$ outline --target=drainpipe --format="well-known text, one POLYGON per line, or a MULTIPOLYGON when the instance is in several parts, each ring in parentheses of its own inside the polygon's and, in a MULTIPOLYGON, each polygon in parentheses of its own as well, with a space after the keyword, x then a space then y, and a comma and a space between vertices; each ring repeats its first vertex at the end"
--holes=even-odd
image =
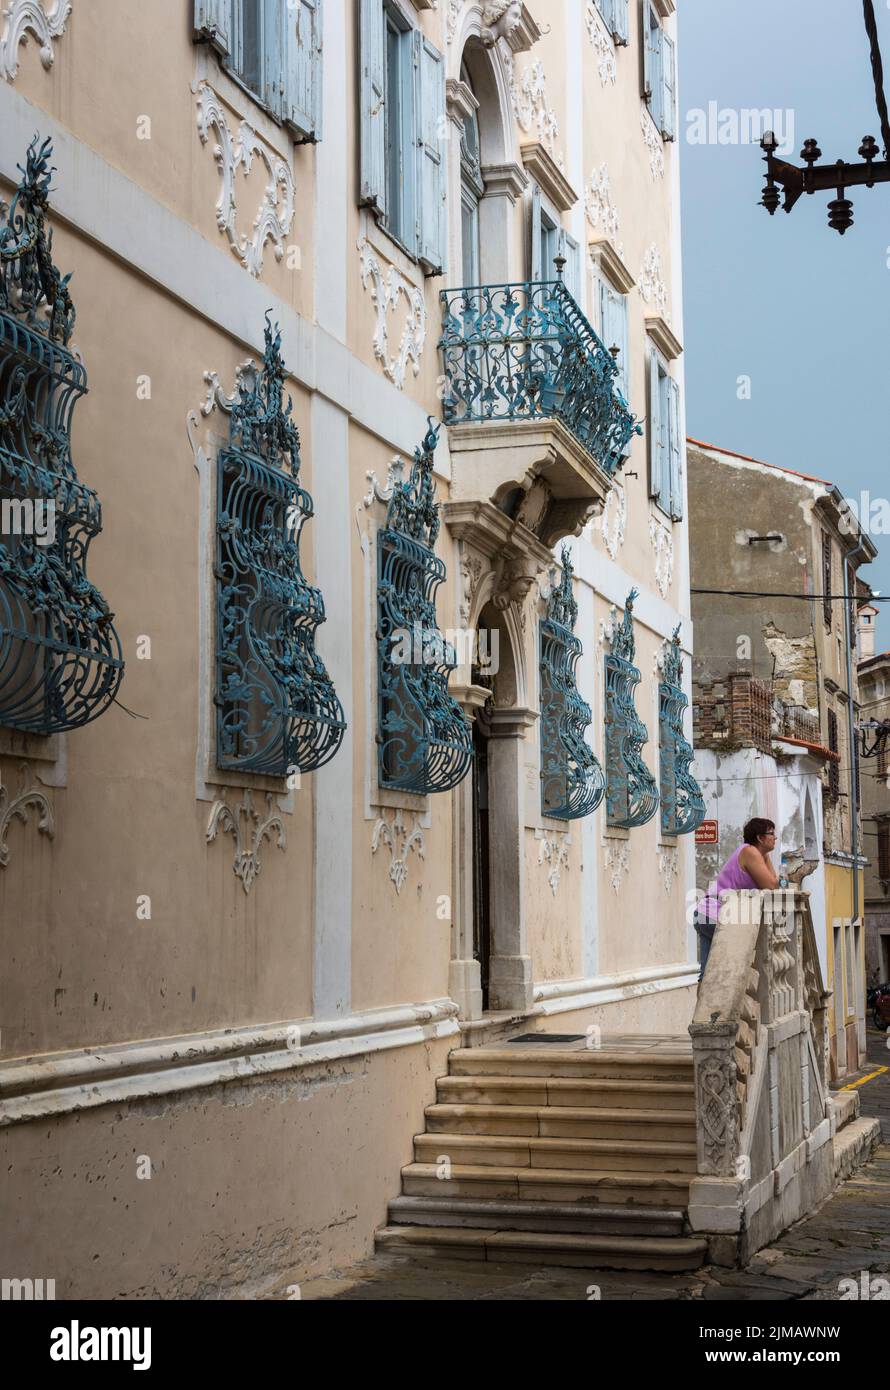
MULTIPOLYGON (((858 869, 859 847, 858 821, 859 817, 859 778, 856 774, 856 741, 855 716, 853 698, 850 585, 851 573, 851 562, 865 547, 861 537, 855 548, 844 557, 843 567, 844 579, 844 600, 848 702, 848 743, 851 761, 851 846, 853 858, 853 923, 859 918, 859 874, 858 869)), ((852 581, 855 585, 855 573, 852 581)))

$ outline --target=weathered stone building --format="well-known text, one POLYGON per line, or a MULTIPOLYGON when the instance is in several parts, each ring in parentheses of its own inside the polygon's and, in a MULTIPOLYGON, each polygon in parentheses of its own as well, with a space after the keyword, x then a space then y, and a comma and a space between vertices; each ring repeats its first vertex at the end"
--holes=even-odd
POLYGON ((824 925, 819 935, 820 960, 833 997, 829 1013, 834 1074, 856 1069, 865 1044, 862 837, 853 809, 859 696, 856 678, 856 602, 844 604, 843 593, 859 594, 856 578, 844 581, 877 554, 872 542, 851 520, 840 493, 831 483, 689 439, 688 444, 692 554, 691 585, 697 650, 693 668, 696 767, 710 817, 719 819, 719 846, 699 849, 699 879, 704 882, 741 842, 741 828, 749 817, 761 814, 777 821, 778 846, 792 872, 808 862, 814 919, 824 925))
POLYGON ((861 719, 866 746, 872 755, 861 760, 862 809, 864 849, 867 859, 864 893, 865 914, 865 964, 867 985, 890 982, 890 652, 874 653, 873 629, 866 634, 865 649, 858 670, 861 705, 861 719), (888 724, 888 732, 867 726, 888 724))

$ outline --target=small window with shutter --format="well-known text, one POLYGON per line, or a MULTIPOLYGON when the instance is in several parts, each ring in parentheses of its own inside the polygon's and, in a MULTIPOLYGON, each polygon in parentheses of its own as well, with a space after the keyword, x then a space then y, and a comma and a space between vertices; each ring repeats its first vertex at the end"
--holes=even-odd
MULTIPOLYGON (((830 797, 836 801, 840 793, 839 759, 835 757, 829 760, 828 769, 828 792, 830 797)), ((827 713, 828 731, 828 746, 830 751, 837 755, 839 751, 838 722, 836 712, 829 709, 827 713)))
POLYGON ((830 535, 823 531, 822 536, 822 577, 823 599, 823 615, 826 626, 830 629, 833 621, 832 598, 832 544, 830 535))
POLYGON ((196 41, 205 42, 215 49, 227 71, 277 120, 284 124, 300 143, 315 142, 321 138, 322 65, 322 0, 194 0, 193 28, 196 41))
POLYGON ((683 518, 683 498, 681 410, 679 385, 672 378, 666 364, 654 344, 649 344, 649 417, 647 430, 649 453, 649 492, 658 507, 675 522, 683 518))
POLYGON ((877 826, 878 840, 878 876, 883 881, 890 880, 890 824, 886 821, 880 821, 877 826))
POLYGON ((653 0, 641 0, 642 68, 643 95, 655 123, 665 140, 674 140, 676 136, 677 108, 676 50, 674 41, 663 28, 653 0))
POLYGON ((432 275, 442 273, 447 251, 445 142, 446 135, 444 62, 441 54, 418 29, 411 27, 401 8, 384 0, 359 0, 360 205, 369 207, 385 230, 432 275))

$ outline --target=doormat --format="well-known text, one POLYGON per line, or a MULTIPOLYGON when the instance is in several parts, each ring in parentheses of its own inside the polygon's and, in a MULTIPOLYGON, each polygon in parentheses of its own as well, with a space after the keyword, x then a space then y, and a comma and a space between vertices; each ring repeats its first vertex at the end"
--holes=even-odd
POLYGON ((566 1043, 584 1040, 586 1035, 562 1034, 529 1033, 508 1040, 509 1043, 544 1043, 549 1044, 566 1043))

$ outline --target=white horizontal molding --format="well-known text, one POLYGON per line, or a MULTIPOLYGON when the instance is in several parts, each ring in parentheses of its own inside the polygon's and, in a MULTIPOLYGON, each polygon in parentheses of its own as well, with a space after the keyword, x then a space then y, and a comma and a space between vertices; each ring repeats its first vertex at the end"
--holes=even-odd
POLYGON ((142 1041, 15 1060, 0 1065, 0 1127, 78 1111, 110 1103, 130 1102, 300 1069, 459 1034, 457 1005, 448 998, 358 1013, 333 1021, 302 1020, 142 1041))
POLYGON ((547 1016, 593 1006, 622 1002, 663 992, 689 987, 698 982, 698 965, 687 962, 678 962, 614 975, 562 981, 540 982, 534 985, 532 1015, 547 1016))
POLYGON ((689 614, 680 612, 654 592, 642 586, 640 575, 631 575, 614 561, 590 544, 575 543, 573 558, 577 578, 591 587, 597 595, 622 612, 630 589, 638 588, 640 592, 634 602, 633 616, 635 625, 647 628, 658 637, 669 638, 679 622, 682 624, 681 649, 688 654, 692 652, 692 620, 689 614))
MULTIPOLYGON (((54 185, 51 200, 51 221, 65 223, 260 357, 263 352, 265 311, 280 321, 283 354, 290 376, 309 389, 319 392, 378 438, 411 456, 427 428, 427 411, 383 379, 378 371, 357 359, 343 343, 299 315, 290 304, 234 262, 228 253, 114 167, 62 125, 8 84, 0 84, 0 175, 14 187, 21 178, 17 168, 36 130, 53 140, 54 185)), ((204 363, 195 362, 196 382, 199 388, 204 363)), ((81 322, 88 317, 90 305, 79 305, 81 322)))

